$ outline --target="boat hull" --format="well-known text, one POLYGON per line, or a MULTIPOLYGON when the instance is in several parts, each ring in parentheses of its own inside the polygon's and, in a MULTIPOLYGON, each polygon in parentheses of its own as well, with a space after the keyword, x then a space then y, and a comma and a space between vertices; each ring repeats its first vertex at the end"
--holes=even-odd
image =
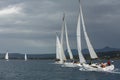
POLYGON ((109 66, 104 67, 104 68, 99 65, 95 64, 90 65, 88 64, 83 64, 83 68, 86 70, 91 71, 110 71, 114 70, 114 65, 112 64, 109 66))

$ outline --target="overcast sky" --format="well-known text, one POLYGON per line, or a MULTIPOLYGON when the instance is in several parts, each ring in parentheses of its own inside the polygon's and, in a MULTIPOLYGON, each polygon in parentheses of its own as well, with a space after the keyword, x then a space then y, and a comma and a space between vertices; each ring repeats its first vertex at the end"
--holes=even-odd
MULTIPOLYGON (((63 13, 64 11, 66 14, 66 18, 69 35, 70 45, 71 48, 76 48, 76 34, 77 18, 79 10, 79 5, 78 0, 0 0, 0 52, 6 52, 7 50, 10 52, 15 52, 26 53, 24 52, 31 53, 55 53, 55 43, 56 37, 55 33, 58 32, 60 33, 62 23, 62 19, 63 13)), ((120 1, 118 0, 81 0, 85 22, 86 27, 88 34, 89 37, 94 48, 102 48, 106 46, 114 47, 116 48, 120 48, 120 1)), ((83 48, 86 48, 85 43, 83 38, 83 48)))

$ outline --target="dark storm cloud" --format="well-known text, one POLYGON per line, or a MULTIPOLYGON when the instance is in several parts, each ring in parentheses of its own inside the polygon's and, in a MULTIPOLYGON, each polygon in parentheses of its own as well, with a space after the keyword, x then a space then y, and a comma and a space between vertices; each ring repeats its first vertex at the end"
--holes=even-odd
POLYGON ((119 16, 120 12, 119 8, 120 6, 120 2, 117 0, 100 0, 102 1, 98 1, 86 8, 86 12, 84 9, 85 14, 86 14, 85 18, 87 22, 86 21, 86 26, 89 33, 90 33, 89 35, 91 38, 92 42, 96 47, 97 48, 107 46, 115 47, 119 47, 120 46, 116 44, 118 44, 118 40, 120 40, 119 35, 118 37, 119 33, 119 27, 120 29, 119 25, 120 15, 119 16))
MULTIPOLYGON (((78 0, 1 0, 0 3, 0 44, 2 45, 0 48, 1 51, 5 52, 5 50, 8 50, 12 52, 20 52, 24 53, 25 50, 28 49, 30 50, 30 53, 44 53, 55 52, 55 33, 58 32, 60 33, 61 28, 62 24, 62 16, 64 11, 66 14, 66 18, 68 29, 70 42, 71 48, 76 48, 76 32, 77 18, 79 10, 79 4, 78 0)), ((120 19, 120 11, 119 9, 120 5, 120 1, 118 0, 81 0, 85 22, 88 34, 92 43, 95 48, 101 48, 105 46, 118 47, 119 49, 118 41, 120 41, 119 35, 120 25, 119 23, 120 19)))

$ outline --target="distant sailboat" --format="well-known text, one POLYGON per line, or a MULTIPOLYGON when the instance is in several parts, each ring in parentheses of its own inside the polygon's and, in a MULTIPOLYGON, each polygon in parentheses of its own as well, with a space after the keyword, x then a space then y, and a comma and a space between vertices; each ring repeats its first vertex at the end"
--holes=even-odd
POLYGON ((5 55, 5 60, 7 60, 8 62, 9 58, 8 51, 5 55))
POLYGON ((25 54, 24 57, 25 61, 27 61, 27 54, 25 54))

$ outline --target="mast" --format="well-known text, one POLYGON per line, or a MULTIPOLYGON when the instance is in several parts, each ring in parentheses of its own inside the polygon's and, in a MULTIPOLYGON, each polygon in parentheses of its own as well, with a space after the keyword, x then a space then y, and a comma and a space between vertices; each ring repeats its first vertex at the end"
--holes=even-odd
POLYGON ((64 22, 65 14, 63 14, 63 21, 61 33, 61 44, 60 42, 61 46, 61 52, 63 60, 67 61, 66 60, 66 57, 64 51, 63 44, 64 32, 64 27, 65 23, 64 22))
POLYGON ((65 14, 63 14, 62 23, 63 21, 61 31, 61 45, 63 46, 64 34, 64 28, 65 22, 64 24, 65 14))
MULTIPOLYGON (((78 55, 79 55, 80 63, 85 63, 86 61, 82 53, 82 47, 81 47, 81 21, 80 21, 80 10, 79 10, 78 22, 77 22, 77 33, 76 34, 77 35, 77 48, 78 48, 78 55)), ((80 8, 79 8, 80 9, 80 8)))
MULTIPOLYGON (((86 42, 87 43, 88 49, 90 53, 91 58, 93 59, 98 58, 98 57, 95 52, 91 43, 88 36, 85 25, 82 11, 81 3, 80 2, 80 7, 81 17, 83 30, 86 42)), ((79 1, 80 1, 81 0, 79 0, 79 1)))

